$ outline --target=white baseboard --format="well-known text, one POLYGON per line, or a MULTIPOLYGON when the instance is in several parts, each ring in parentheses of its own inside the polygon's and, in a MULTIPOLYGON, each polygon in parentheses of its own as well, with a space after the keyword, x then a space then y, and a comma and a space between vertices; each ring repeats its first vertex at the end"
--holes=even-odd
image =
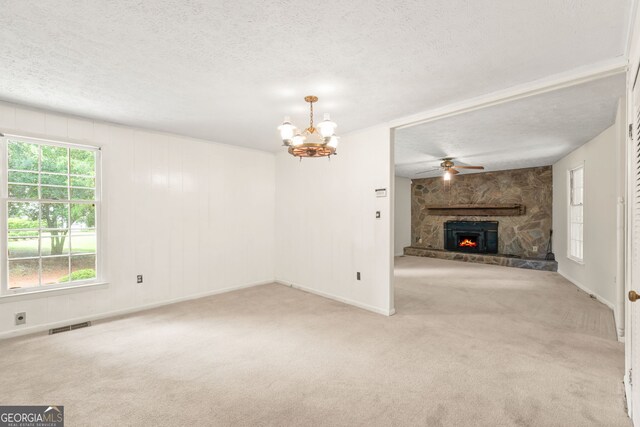
POLYGON ((604 304, 608 307, 615 312, 615 306, 607 300, 602 297, 595 292, 590 289, 579 281, 573 278, 565 273, 558 271, 558 275, 559 274, 567 280, 585 292, 589 294, 594 296, 598 301, 604 304))
POLYGON ((615 305, 599 295, 595 292, 590 289, 579 281, 573 278, 565 273, 558 271, 558 275, 559 274, 567 280, 583 291, 595 297, 598 301, 602 303, 612 310, 615 323, 616 321, 616 335, 620 341, 620 333, 621 329, 617 323, 617 317, 615 314, 615 305))
POLYGON ((385 309, 381 308, 358 302, 353 300, 310 288, 305 286, 286 281, 276 279, 275 283, 285 286, 290 287, 314 294, 326 298, 350 305, 369 311, 387 316, 395 315, 395 309, 385 309))
POLYGON ((251 287, 268 284, 277 283, 273 280, 266 280, 214 290, 185 296, 144 305, 117 310, 86 316, 68 319, 61 321, 25 327, 21 327, 16 329, 0 333, 0 340, 30 334, 46 331, 53 328, 90 321, 101 320, 143 311, 159 307, 215 295, 251 287))

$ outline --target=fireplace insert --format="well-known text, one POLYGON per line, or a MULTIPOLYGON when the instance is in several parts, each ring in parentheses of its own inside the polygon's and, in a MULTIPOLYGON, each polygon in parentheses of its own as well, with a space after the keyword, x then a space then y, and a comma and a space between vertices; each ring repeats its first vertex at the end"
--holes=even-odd
POLYGON ((447 221, 444 225, 444 243, 445 249, 452 251, 479 253, 498 253, 498 221, 447 221))

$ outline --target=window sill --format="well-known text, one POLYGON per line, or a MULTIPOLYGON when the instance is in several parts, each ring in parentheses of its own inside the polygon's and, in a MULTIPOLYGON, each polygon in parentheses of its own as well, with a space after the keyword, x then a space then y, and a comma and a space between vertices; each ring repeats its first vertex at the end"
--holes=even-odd
POLYGON ((584 265, 584 259, 578 259, 571 256, 567 256, 568 259, 579 265, 584 265))
POLYGON ((50 289, 45 289, 30 291, 18 291, 11 293, 0 295, 0 303, 4 303, 38 298, 56 296, 80 292, 89 290, 104 289, 108 287, 109 283, 107 282, 98 282, 92 283, 66 286, 50 289))

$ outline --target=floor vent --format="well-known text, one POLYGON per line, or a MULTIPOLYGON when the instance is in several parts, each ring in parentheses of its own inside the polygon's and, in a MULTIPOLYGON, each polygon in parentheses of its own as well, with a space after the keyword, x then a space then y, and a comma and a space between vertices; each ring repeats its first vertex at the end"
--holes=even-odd
POLYGON ((78 323, 78 324, 71 325, 55 328, 49 330, 49 335, 55 334, 59 333, 87 327, 91 326, 91 322, 87 321, 87 322, 78 323))

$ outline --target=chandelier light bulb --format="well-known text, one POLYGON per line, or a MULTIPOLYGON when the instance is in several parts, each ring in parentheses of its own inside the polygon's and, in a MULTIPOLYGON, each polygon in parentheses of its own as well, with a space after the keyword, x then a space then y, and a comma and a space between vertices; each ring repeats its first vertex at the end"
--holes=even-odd
POLYGON ((306 138, 298 132, 292 139, 292 146, 297 147, 297 146, 301 146, 305 142, 306 138))
POLYGON ((281 139, 286 142, 291 140, 293 138, 294 134, 296 128, 292 124, 289 116, 285 116, 283 123, 278 127, 279 132, 280 130, 281 139))
POLYGON ((444 172, 443 180, 444 179, 446 181, 450 181, 451 179, 451 174, 448 170, 444 172))
POLYGON ((325 113, 323 121, 318 124, 318 128, 323 138, 328 138, 334 135, 335 129, 337 126, 336 122, 331 121, 329 113, 325 113))
POLYGON ((337 148, 339 142, 339 138, 335 136, 331 136, 329 139, 328 143, 327 141, 327 146, 334 148, 334 149, 337 148))

